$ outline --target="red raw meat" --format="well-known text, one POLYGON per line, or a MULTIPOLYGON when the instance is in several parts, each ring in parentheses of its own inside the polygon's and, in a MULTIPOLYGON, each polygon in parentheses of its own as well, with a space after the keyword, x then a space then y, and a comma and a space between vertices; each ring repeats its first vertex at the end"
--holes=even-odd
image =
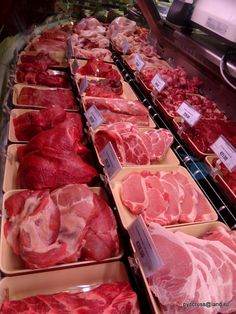
POLYGON ((15 131, 15 135, 17 139, 23 141, 27 141, 37 134, 41 132, 52 128, 56 126, 63 128, 76 127, 78 131, 78 140, 82 140, 83 136, 83 127, 81 117, 78 113, 69 112, 65 112, 63 108, 58 106, 59 107, 54 107, 43 109, 39 111, 30 111, 20 115, 12 120, 13 122, 15 131))
POLYGON ((65 184, 82 183, 90 183, 94 177, 97 176, 97 171, 91 166, 85 162, 74 152, 58 151, 52 148, 46 147, 39 151, 34 151, 28 154, 22 159, 17 172, 17 180, 21 188, 37 189, 50 188, 56 188, 65 184))
POLYGON ((29 106, 42 107, 46 107, 46 108, 54 106, 59 106, 65 109, 77 109, 77 105, 73 94, 72 91, 65 89, 40 89, 32 87, 23 87, 21 90, 19 95, 17 99, 17 103, 20 105, 29 106))
POLYGON ((220 169, 220 174, 223 179, 229 187, 233 192, 236 196, 236 170, 230 172, 223 163, 220 163, 219 167, 218 165, 216 166, 216 161, 219 159, 215 158, 213 161, 213 166, 218 168, 220 169))
POLYGON ((58 313, 65 314, 88 313, 111 313, 122 314, 126 313, 139 314, 140 312, 136 293, 132 289, 129 283, 120 281, 122 282, 112 282, 100 284, 99 286, 89 291, 73 293, 61 292, 56 294, 31 296, 20 300, 9 301, 5 301, 2 306, 1 311, 2 314, 24 314, 28 313, 32 314, 45 313, 43 314, 58 313))
MULTIPOLYGON (((122 99, 123 89, 122 81, 109 79, 104 79, 94 80, 90 79, 88 82, 88 86, 86 90, 85 91, 85 95, 88 96, 100 97, 109 98, 117 98, 121 97, 122 99)), ((82 79, 80 79, 79 81, 79 85, 80 83, 82 79)))
POLYGON ((131 173, 123 179, 120 190, 120 195, 122 203, 134 214, 139 214, 141 213, 147 225, 154 222, 164 225, 168 225, 178 223, 182 223, 198 221, 210 221, 215 219, 215 215, 213 211, 209 206, 203 194, 196 190, 186 176, 177 171, 162 171, 154 173, 147 171, 139 173, 131 173))
POLYGON ((29 50, 34 51, 35 51, 47 54, 51 52, 65 52, 66 46, 66 42, 64 42, 59 40, 49 39, 41 37, 37 39, 37 40, 30 44, 29 49, 29 50))
POLYGON ((74 127, 67 128, 56 127, 42 132, 36 135, 30 140, 28 144, 19 147, 17 151, 17 156, 19 161, 21 162, 22 158, 27 154, 34 151, 39 151, 44 149, 48 147, 48 148, 52 147, 58 151, 69 151, 74 152, 83 157, 87 155, 89 151, 84 145, 80 143, 79 138, 78 129, 74 127))
POLYGON ((59 65, 59 61, 55 60, 57 59, 51 55, 50 54, 50 53, 46 54, 42 53, 39 53, 35 55, 27 54, 28 53, 20 55, 20 59, 19 61, 23 64, 18 64, 19 67, 24 66, 24 64, 29 64, 35 68, 39 68, 39 69, 43 68, 47 69, 48 67, 53 66, 59 65))
POLYGON ((20 66, 18 66, 18 69, 16 73, 18 83, 25 83, 33 85, 39 85, 51 87, 56 87, 67 88, 69 84, 66 76, 64 72, 58 73, 52 73, 51 70, 43 69, 39 69, 29 64, 23 64, 20 66))
POLYGON ((121 77, 117 70, 113 69, 112 65, 104 62, 101 60, 93 59, 91 59, 87 61, 87 63, 83 66, 78 68, 77 74, 78 73, 82 75, 86 75, 95 76, 99 77, 112 79, 119 80, 121 79, 121 77))
POLYGON ((4 234, 8 243, 11 247, 16 255, 20 255, 27 267, 32 269, 52 266, 56 264, 74 262, 79 259, 86 260, 96 260, 98 261, 115 256, 119 253, 119 240, 117 232, 117 225, 111 209, 103 199, 96 194, 84 184, 73 184, 61 187, 49 193, 49 191, 30 191, 30 190, 19 192, 13 195, 6 200, 5 205, 7 212, 6 221, 4 225, 4 234))
POLYGON ((234 122, 226 120, 207 119, 201 118, 198 122, 194 127, 190 127, 186 125, 186 129, 184 132, 183 137, 187 137, 192 141, 192 145, 196 146, 199 151, 203 153, 208 153, 212 154, 213 153, 210 147, 218 138, 220 135, 224 135, 227 140, 234 146, 236 146, 236 125, 234 122))
POLYGON ((66 32, 55 27, 56 28, 51 28, 43 31, 40 36, 43 38, 51 39, 64 42, 66 41, 68 36, 67 32, 66 32))
POLYGON ((88 232, 86 234, 86 242, 82 249, 82 259, 91 260, 97 260, 95 261, 103 260, 112 256, 117 256, 119 252, 119 239, 117 233, 117 226, 115 218, 110 208, 104 200, 100 197, 94 193, 93 197, 94 205, 99 211, 99 215, 93 219, 89 226, 88 232))
POLYGON ((86 98, 83 103, 87 111, 94 104, 100 112, 104 119, 106 124, 117 122, 130 122, 139 126, 149 126, 149 115, 148 110, 140 101, 136 100, 132 101, 133 100, 119 99, 112 99, 86 98))

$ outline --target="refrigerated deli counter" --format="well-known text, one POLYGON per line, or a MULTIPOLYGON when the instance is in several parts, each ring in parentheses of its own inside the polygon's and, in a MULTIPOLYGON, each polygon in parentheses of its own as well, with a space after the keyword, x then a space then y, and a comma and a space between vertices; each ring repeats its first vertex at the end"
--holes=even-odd
POLYGON ((6 120, 5 161, 3 170, 0 263, 2 278, 0 282, 1 313, 20 313, 28 310, 34 313, 75 313, 81 311, 88 313, 182 313, 236 313, 236 288, 234 279, 236 274, 235 199, 234 171, 230 171, 210 148, 219 138, 232 148, 235 144, 236 126, 232 100, 235 93, 220 78, 213 61, 205 58, 212 66, 191 52, 192 39, 163 26, 156 28, 155 11, 150 9, 153 2, 140 2, 139 6, 149 24, 150 30, 139 26, 133 21, 121 16, 106 26, 93 17, 45 28, 36 36, 32 36, 24 48, 18 53, 9 78, 9 89, 3 105, 6 120))

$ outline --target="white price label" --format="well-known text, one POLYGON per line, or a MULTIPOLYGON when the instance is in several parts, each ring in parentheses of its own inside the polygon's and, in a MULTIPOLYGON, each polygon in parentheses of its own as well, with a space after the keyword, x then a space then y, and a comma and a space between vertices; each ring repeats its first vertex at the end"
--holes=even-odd
POLYGON ((144 65, 145 64, 143 60, 139 54, 135 54, 134 63, 135 61, 135 66, 138 71, 141 71, 144 65))
POLYGON ((188 124, 192 127, 198 122, 201 117, 201 114, 192 107, 188 102, 184 101, 178 108, 176 111, 188 124))
POLYGON ((232 172, 233 171, 236 169, 236 150, 228 141, 222 134, 211 146, 211 148, 213 151, 227 168, 228 168, 228 170, 232 172))
POLYGON ((88 81, 86 76, 82 78, 80 82, 79 88, 80 92, 80 94, 83 94, 86 90, 88 86, 88 81))
POLYGON ((108 142, 108 143, 99 154, 102 161, 104 165, 106 172, 110 179, 119 171, 123 168, 122 167, 121 165, 111 142, 108 142))
POLYGON ((72 63, 71 66, 72 73, 74 76, 77 72, 79 68, 79 61, 75 58, 72 63))
POLYGON ((155 89, 159 92, 161 92, 164 88, 166 84, 166 83, 162 78, 160 74, 156 74, 153 78, 151 82, 155 89))
POLYGON ((141 216, 138 216, 132 224, 128 227, 128 231, 136 252, 145 274, 147 278, 148 277, 154 274, 163 264, 163 263, 156 249, 155 245, 149 232, 141 216))
POLYGON ((101 125, 104 121, 104 119, 100 112, 97 108, 96 105, 92 105, 85 113, 86 118, 89 124, 90 124, 93 129, 95 129, 101 125))
POLYGON ((128 39, 124 39, 123 43, 122 44, 122 50, 124 54, 127 54, 129 48, 129 44, 127 40, 128 39))

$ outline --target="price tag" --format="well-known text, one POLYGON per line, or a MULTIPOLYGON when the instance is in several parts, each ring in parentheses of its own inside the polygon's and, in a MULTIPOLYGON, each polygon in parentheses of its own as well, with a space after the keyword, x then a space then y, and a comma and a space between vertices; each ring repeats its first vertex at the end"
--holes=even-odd
POLYGON ((192 127, 198 122, 201 117, 201 114, 192 107, 188 102, 184 101, 178 108, 176 111, 188 124, 192 127))
POLYGON ((121 165, 111 142, 107 142, 109 143, 104 147, 102 151, 100 151, 100 157, 104 165, 106 172, 110 179, 119 171, 123 168, 122 167, 121 165))
POLYGON ((80 89, 80 94, 83 94, 86 90, 88 86, 88 81, 86 76, 82 78, 80 82, 79 91, 80 89))
POLYGON ((135 58, 134 58, 136 69, 139 71, 141 71, 144 65, 145 64, 143 60, 139 54, 135 54, 135 58))
POLYGON ((163 263, 158 253, 154 243, 148 230, 141 216, 138 216, 132 224, 128 227, 128 231, 136 252, 145 274, 147 278, 148 277, 154 274, 163 264, 163 263))
POLYGON ((122 44, 122 50, 124 54, 127 54, 129 48, 129 44, 126 38, 125 38, 122 44))
POLYGON ((227 168, 230 172, 234 171, 236 168, 236 150, 222 134, 211 146, 211 148, 213 151, 227 168))
POLYGON ((67 58, 70 59, 73 57, 73 51, 71 37, 70 35, 67 39, 67 43, 66 54, 67 58))
POLYGON ((164 88, 166 84, 166 83, 162 78, 160 74, 156 74, 153 78, 151 82, 155 89, 159 92, 161 92, 164 88))
POLYGON ((78 69, 79 69, 79 61, 75 58, 72 63, 71 67, 72 71, 72 74, 75 75, 76 74, 78 69))
POLYGON ((92 105, 85 113, 85 116, 89 124, 90 124, 93 129, 95 129, 101 125, 104 121, 104 119, 100 112, 97 108, 96 105, 92 105))

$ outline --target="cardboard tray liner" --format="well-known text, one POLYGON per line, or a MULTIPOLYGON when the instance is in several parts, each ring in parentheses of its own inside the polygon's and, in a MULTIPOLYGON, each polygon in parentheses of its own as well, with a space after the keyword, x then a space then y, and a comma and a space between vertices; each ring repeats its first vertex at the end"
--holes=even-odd
MULTIPOLYGON (((123 168, 120 172, 111 179, 113 180, 108 180, 109 185, 113 195, 122 224, 125 229, 134 221, 137 216, 133 215, 130 211, 122 202, 120 196, 120 190, 123 179, 130 173, 135 172, 150 171, 151 173, 155 173, 158 171, 166 171, 168 172, 173 171, 177 171, 186 176, 195 189, 202 194, 203 193, 189 173, 186 169, 181 166, 171 166, 155 165, 157 166, 135 167, 127 167, 123 168)), ((210 210, 214 216, 213 222, 214 220, 215 222, 218 218, 216 211, 214 210, 212 206, 206 198, 210 210)), ((203 221, 198 222, 186 223, 180 225, 186 225, 202 223, 203 221)), ((177 225, 168 225, 168 227, 179 226, 177 225)))
POLYGON ((87 291, 92 289, 103 283, 115 281, 124 281, 129 282, 127 271, 123 263, 118 261, 114 262, 104 263, 101 264, 84 266, 80 268, 76 267, 68 269, 49 271, 39 273, 7 277, 0 281, 0 305, 7 295, 10 300, 17 300, 35 295, 44 294, 52 294, 60 292, 87 291))
MULTIPOLYGON (((20 256, 15 255, 10 246, 7 242, 4 233, 4 225, 6 220, 6 216, 5 212, 4 203, 7 198, 16 193, 24 190, 13 190, 4 194, 3 201, 3 211, 1 225, 0 253, 0 267, 1 271, 8 275, 17 275, 25 273, 33 273, 45 270, 52 270, 69 267, 78 266, 82 266, 92 264, 96 264, 113 261, 121 259, 123 252, 123 248, 121 247, 119 252, 117 256, 111 257, 99 262, 92 260, 80 261, 69 263, 59 264, 49 267, 45 268, 31 269, 25 267, 23 262, 20 256)), ((109 206, 108 198, 103 188, 97 187, 90 187, 91 190, 99 195, 106 200, 109 206)))

